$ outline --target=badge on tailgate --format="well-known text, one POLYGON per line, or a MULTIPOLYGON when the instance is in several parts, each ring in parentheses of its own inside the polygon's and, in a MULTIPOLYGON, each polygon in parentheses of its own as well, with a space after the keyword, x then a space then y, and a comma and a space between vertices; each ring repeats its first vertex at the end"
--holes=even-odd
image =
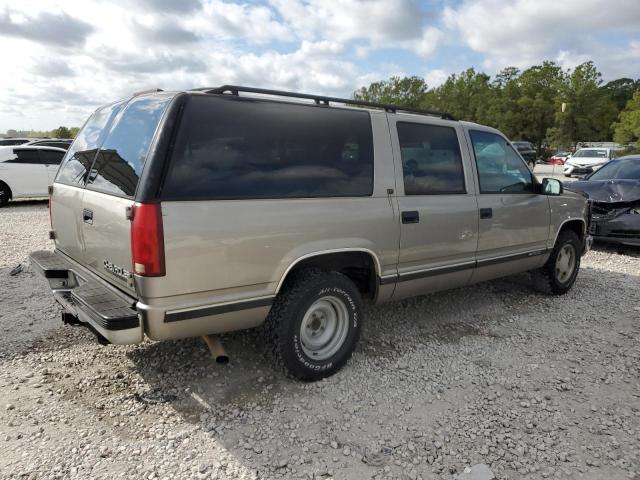
POLYGON ((125 281, 128 285, 132 284, 133 277, 131 273, 127 270, 121 267, 114 264, 107 259, 103 260, 103 265, 106 270, 115 276, 125 281))

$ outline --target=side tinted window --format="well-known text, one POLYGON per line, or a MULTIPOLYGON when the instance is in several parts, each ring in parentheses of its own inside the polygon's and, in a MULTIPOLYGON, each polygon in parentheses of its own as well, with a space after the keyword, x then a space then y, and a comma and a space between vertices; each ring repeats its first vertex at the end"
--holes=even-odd
POLYGON ((457 136, 454 128, 402 122, 397 124, 397 128, 402 160, 405 191, 406 195, 450 194, 465 193, 465 185, 461 154, 457 136))
POLYGON ((133 196, 153 137, 161 117, 166 107, 173 95, 156 95, 148 97, 133 98, 115 119, 112 127, 101 147, 89 176, 87 186, 95 190, 127 196, 133 196))
POLYGON ((37 149, 19 149, 15 148, 13 152, 13 158, 7 160, 8 163, 31 164, 38 164, 42 163, 40 159, 39 154, 37 149))
POLYGON ((487 132, 477 131, 470 131, 477 166, 481 193, 531 193, 533 189, 532 173, 507 141, 499 135, 487 132))
POLYGON ((55 165, 60 164, 62 159, 66 152, 61 152, 53 150, 47 150, 43 149, 39 151, 42 163, 51 165, 55 165))
POLYGON ((103 141, 106 133, 106 128, 116 114, 122 107, 122 103, 118 103, 103 107, 96 111, 85 124, 69 149, 55 181, 72 185, 82 185, 94 159, 98 148, 103 141))
POLYGON ((194 96, 189 101, 182 120, 165 186, 163 196, 168 199, 219 199, 366 196, 373 194, 373 143, 370 119, 367 112, 246 99, 194 96))

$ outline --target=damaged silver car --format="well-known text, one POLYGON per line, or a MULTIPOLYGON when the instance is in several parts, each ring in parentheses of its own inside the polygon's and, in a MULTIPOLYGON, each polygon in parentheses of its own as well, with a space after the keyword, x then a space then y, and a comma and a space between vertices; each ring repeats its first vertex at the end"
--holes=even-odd
POLYGON ((593 236, 594 240, 625 245, 640 246, 640 156, 627 156, 612 161, 581 181, 566 183, 565 188, 584 192, 589 198, 592 210, 592 219, 589 233, 593 236))

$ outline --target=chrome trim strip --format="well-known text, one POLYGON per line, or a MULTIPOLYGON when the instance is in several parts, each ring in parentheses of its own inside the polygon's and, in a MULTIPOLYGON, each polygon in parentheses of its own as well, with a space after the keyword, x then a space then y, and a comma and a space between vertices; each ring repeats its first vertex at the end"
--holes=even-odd
POLYGON ((545 248, 530 251, 511 254, 499 257, 493 257, 485 259, 464 262, 452 265, 406 272, 395 275, 387 275, 383 277, 379 277, 379 284, 383 285, 395 282, 403 282, 433 276, 461 271, 469 269, 492 265, 545 254, 552 250, 545 248))
POLYGON ((221 314, 262 307, 269 306, 273 303, 274 296, 267 296, 240 301, 221 304, 209 305, 195 307, 188 309, 169 312, 165 313, 164 319, 164 323, 167 323, 221 314))

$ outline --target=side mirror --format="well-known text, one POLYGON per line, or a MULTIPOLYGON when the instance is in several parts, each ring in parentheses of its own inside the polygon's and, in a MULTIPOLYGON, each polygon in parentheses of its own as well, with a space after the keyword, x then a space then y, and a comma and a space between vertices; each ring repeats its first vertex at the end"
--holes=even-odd
POLYGON ((542 190, 543 194, 553 196, 557 196, 562 194, 563 188, 562 184, 559 180, 552 178, 544 178, 542 182, 542 190))

